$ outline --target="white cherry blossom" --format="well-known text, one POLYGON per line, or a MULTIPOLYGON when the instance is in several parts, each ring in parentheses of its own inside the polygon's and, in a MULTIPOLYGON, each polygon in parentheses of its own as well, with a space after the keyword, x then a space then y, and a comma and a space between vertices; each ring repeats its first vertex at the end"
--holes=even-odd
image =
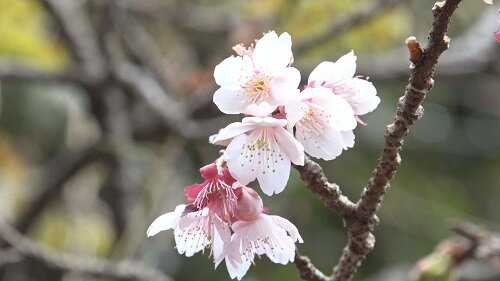
POLYGON ((147 230, 147 236, 151 237, 162 231, 172 229, 174 230, 174 236, 178 252, 188 257, 192 256, 196 253, 203 250, 208 247, 211 247, 216 265, 222 261, 223 257, 224 244, 230 243, 230 229, 224 223, 207 208, 197 211, 185 213, 186 205, 181 204, 177 206, 173 212, 166 213, 155 220, 147 230))
POLYGON ((230 172, 233 177, 243 184, 247 184, 257 178, 261 188, 265 194, 270 195, 283 191, 287 183, 290 172, 291 162, 297 165, 304 165, 304 151, 303 146, 283 127, 287 125, 287 120, 268 117, 246 117, 240 122, 233 123, 222 129, 212 140, 215 144, 225 140, 232 139, 224 152, 223 157, 226 162, 230 172))
POLYGON ((300 80, 300 72, 289 65, 292 59, 291 38, 288 33, 284 33, 279 36, 273 31, 264 35, 256 44, 252 52, 244 53, 239 52, 244 56, 232 56, 227 58, 215 67, 214 74, 215 81, 220 87, 214 94, 213 101, 224 114, 237 114, 242 113, 257 116, 265 116, 271 114, 277 107, 288 99, 289 95, 297 91, 300 80))
POLYGON ((252 221, 238 221, 232 224, 232 228, 234 232, 231 238, 231 243, 229 247, 226 251, 226 266, 231 278, 236 278, 239 280, 245 275, 253 261, 255 255, 266 255, 273 263, 286 264, 294 261, 295 255, 295 242, 304 243, 296 227, 290 221, 278 216, 272 216, 261 213, 259 217, 252 221))
POLYGON ((314 88, 308 87, 285 106, 286 117, 288 121, 287 128, 292 133, 295 126, 295 137, 304 147, 305 152, 314 157, 327 160, 331 160, 340 155, 342 151, 354 145, 354 135, 352 131, 357 125, 353 110, 347 101, 336 95, 331 94, 330 90, 322 87, 314 88))
POLYGON ((352 51, 343 56, 334 63, 326 61, 319 64, 311 73, 308 80, 308 85, 311 87, 323 87, 331 89, 332 92, 337 95, 348 101, 353 109, 355 115, 363 115, 372 111, 377 107, 380 102, 380 98, 377 95, 377 91, 371 82, 354 76, 356 68, 356 60, 357 58, 352 51))

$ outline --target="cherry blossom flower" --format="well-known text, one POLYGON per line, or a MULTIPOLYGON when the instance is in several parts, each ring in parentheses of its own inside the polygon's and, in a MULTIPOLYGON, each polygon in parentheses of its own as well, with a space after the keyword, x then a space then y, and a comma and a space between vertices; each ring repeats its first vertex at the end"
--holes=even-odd
POLYGON ((271 216, 263 213, 264 208, 260 196, 251 188, 244 186, 240 186, 241 193, 236 207, 239 219, 230 226, 234 232, 232 236, 230 245, 226 247, 224 251, 226 266, 231 278, 236 278, 239 280, 245 275, 253 261, 255 255, 267 255, 272 262, 282 264, 286 264, 293 261, 295 256, 295 242, 304 243, 296 227, 290 221, 278 216, 271 216))
POLYGON ((201 168, 200 172, 205 181, 200 184, 196 184, 186 187, 184 193, 188 199, 188 203, 194 205, 197 209, 201 209, 210 204, 210 209, 218 215, 223 220, 228 221, 232 215, 234 202, 236 199, 236 195, 232 185, 236 180, 231 176, 227 168, 219 167, 216 163, 212 163, 201 168))
POLYGON ((211 213, 208 208, 193 212, 185 213, 187 205, 178 205, 173 212, 166 213, 155 220, 147 230, 147 236, 151 237, 162 231, 172 229, 174 230, 174 236, 178 252, 188 257, 192 256, 196 253, 210 246, 217 265, 223 258, 223 252, 224 244, 230 242, 230 230, 219 218, 211 213))
POLYGON ((500 31, 496 31, 495 33, 494 31, 494 36, 497 41, 500 42, 500 31))
POLYGON ((289 178, 291 162, 297 165, 304 165, 304 151, 303 147, 288 131, 283 128, 287 124, 287 120, 268 117, 246 117, 240 122, 235 122, 220 130, 216 137, 213 138, 213 143, 218 143, 225 140, 232 139, 224 152, 223 157, 227 164, 231 175, 243 184, 247 184, 257 178, 261 188, 265 194, 270 195, 283 191, 289 178))
POLYGON ((295 137, 304 147, 305 152, 314 157, 327 160, 331 160, 340 155, 344 149, 354 146, 354 135, 352 131, 356 126, 357 122, 353 110, 347 101, 336 95, 332 95, 329 89, 321 87, 314 88, 308 87, 299 95, 293 100, 285 105, 286 117, 288 121, 287 128, 292 133, 295 126, 295 137))
POLYGON ((355 116, 363 115, 372 111, 377 107, 380 102, 380 98, 376 96, 377 92, 372 83, 366 80, 354 76, 356 67, 356 60, 357 58, 352 51, 343 56, 334 63, 326 61, 319 64, 311 73, 308 80, 308 86, 313 87, 323 87, 331 89, 332 92, 346 100, 352 106, 355 116))
POLYGON ((279 36, 273 31, 264 35, 256 44, 253 50, 243 52, 241 45, 236 49, 241 56, 231 56, 215 67, 214 74, 215 81, 220 87, 214 94, 213 101, 224 114, 237 114, 242 113, 262 117, 270 114, 282 103, 288 99, 289 94, 296 92, 300 81, 300 72, 295 68, 288 66, 292 60, 291 39, 289 33, 284 33, 279 36))

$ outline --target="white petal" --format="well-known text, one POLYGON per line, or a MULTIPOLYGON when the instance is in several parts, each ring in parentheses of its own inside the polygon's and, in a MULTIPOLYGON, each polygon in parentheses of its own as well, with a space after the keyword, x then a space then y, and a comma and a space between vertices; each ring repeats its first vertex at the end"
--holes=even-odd
MULTIPOLYGON (((281 158, 280 159, 279 155, 275 158, 274 162, 269 165, 261 168, 262 171, 257 174, 257 177, 260 187, 265 194, 269 196, 273 195, 274 193, 278 194, 284 190, 288 181, 290 173, 290 169, 291 165, 289 159, 285 157, 281 158)), ((267 158, 267 154, 263 156, 267 158)))
POLYGON ((343 149, 343 144, 341 140, 340 132, 331 128, 326 129, 322 135, 318 135, 305 131, 306 130, 298 125, 296 132, 296 138, 303 144, 305 152, 311 156, 317 158, 321 158, 327 160, 331 160, 335 158, 341 154, 343 149))
POLYGON ((251 123, 238 122, 234 122, 225 127, 226 128, 221 129, 214 139, 212 143, 216 143, 225 140, 230 139, 237 136, 249 131, 256 127, 255 126, 255 125, 251 123))
POLYGON ((147 231, 147 237, 149 237, 153 236, 162 231, 170 229, 173 229, 177 227, 178 221, 184 210, 186 205, 182 204, 176 207, 174 212, 170 212, 162 215, 153 221, 153 222, 150 226, 147 231))
POLYGON ((286 102, 295 95, 298 91, 298 87, 301 79, 300 76, 300 72, 296 68, 292 67, 287 67, 278 73, 274 79, 272 83, 270 94, 283 105, 286 102))
POLYGON ((299 243, 303 243, 303 239, 302 239, 296 226, 286 219, 282 217, 278 216, 270 216, 275 224, 276 224, 287 231, 294 242, 298 241, 299 243))
POLYGON ((279 127, 275 131, 275 136, 279 146, 280 150, 283 151, 287 158, 291 159, 291 162, 297 165, 304 165, 304 149, 301 143, 299 142, 287 131, 283 128, 279 127))
POLYGON ((353 51, 352 51, 338 59, 335 64, 336 64, 337 69, 339 72, 335 74, 338 75, 342 78, 351 78, 354 76, 356 68, 356 61, 357 57, 355 56, 353 51))
POLYGON ((289 132, 293 132, 293 128, 297 122, 301 120, 304 116, 307 111, 308 107, 305 103, 301 102, 298 98, 295 98, 295 99, 288 102, 285 106, 285 110, 287 122, 287 129, 289 132))
POLYGON ((283 119, 279 119, 271 117, 263 117, 265 118, 257 117, 246 117, 242 119, 242 123, 249 124, 254 124, 259 126, 274 127, 283 127, 286 125, 287 121, 283 119))
POLYGON ((214 72, 214 76, 215 80, 218 85, 228 89, 232 89, 236 90, 240 88, 241 83, 240 79, 250 71, 251 71, 253 67, 251 61, 248 57, 236 57, 232 56, 227 58, 220 63, 216 66, 214 72))
POLYGON ((232 176, 240 182, 245 185, 254 180, 255 179, 260 167, 255 159, 254 160, 256 153, 251 151, 245 150, 249 145, 252 145, 252 139, 247 135, 243 134, 234 138, 228 146, 225 151, 223 156, 225 161, 227 162, 227 165, 232 176))
POLYGON ((226 225, 219 219, 215 217, 213 219, 213 223, 214 229, 213 227, 212 243, 211 247, 215 265, 215 269, 225 257, 225 253, 231 241, 231 234, 229 226, 226 225))
POLYGON ((269 97, 264 100, 258 103, 251 103, 245 102, 244 104, 245 106, 241 113, 255 116, 262 117, 269 115, 274 111, 277 109, 277 108, 282 102, 272 97, 269 97))
POLYGON ((247 107, 247 103, 245 101, 245 96, 241 94, 242 89, 233 89, 221 87, 215 92, 213 98, 213 102, 216 104, 220 111, 226 114, 236 114, 243 113, 247 107))
POLYGON ((341 135, 343 147, 344 149, 351 148, 354 146, 355 140, 355 136, 352 130, 348 131, 340 131, 341 135))
POLYGON ((357 122, 354 116, 354 112, 350 104, 345 100, 336 95, 329 93, 319 92, 312 99, 311 103, 322 109, 331 115, 329 123, 330 125, 338 130, 353 130, 357 126, 357 122))
POLYGON ((277 73, 282 69, 286 68, 292 59, 292 55, 291 46, 292 44, 290 35, 286 32, 281 34, 279 38, 276 33, 273 31, 264 35, 256 44, 252 57, 256 67, 260 71, 273 75, 277 73))
POLYGON ((335 94, 347 100, 353 109, 356 116, 357 115, 363 115, 372 111, 377 107, 380 102, 380 98, 376 96, 377 92, 375 88, 372 83, 363 79, 354 78, 352 79, 346 80, 339 83, 332 88, 335 94))
POLYGON ((332 81, 333 79, 334 73, 337 72, 336 66, 333 62, 325 61, 319 64, 310 74, 308 80, 308 84, 314 83, 314 86, 317 87, 321 86, 324 83, 328 81, 332 81))
MULTIPOLYGON (((205 249, 210 243, 208 229, 209 218, 206 216, 201 216, 193 218, 195 219, 188 225, 182 228, 176 228, 174 232, 176 245, 179 254, 183 254, 187 257, 191 257, 196 253, 205 249)), ((190 218, 187 215, 181 218, 181 219, 190 218)))
POLYGON ((252 262, 248 261, 243 261, 239 262, 226 258, 226 267, 230 276, 232 279, 236 278, 240 281, 247 272, 252 262))

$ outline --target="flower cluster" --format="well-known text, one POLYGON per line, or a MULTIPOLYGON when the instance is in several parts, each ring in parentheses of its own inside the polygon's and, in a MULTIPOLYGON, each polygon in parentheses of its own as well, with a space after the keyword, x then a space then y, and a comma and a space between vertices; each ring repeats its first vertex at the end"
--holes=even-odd
POLYGON ((186 187, 185 192, 187 203, 156 219, 147 231, 147 236, 152 236, 163 230, 173 229, 177 248, 180 254, 190 256, 209 247, 216 266, 224 260, 231 278, 242 279, 252 263, 255 255, 266 255, 272 262, 285 264, 294 260, 295 242, 303 242, 296 227, 286 219, 268 214, 258 193, 246 185, 256 179, 264 194, 271 195, 283 192, 289 177, 291 164, 304 165, 304 152, 313 157, 332 160, 354 145, 354 130, 358 123, 364 124, 360 117, 376 108, 380 100, 372 83, 355 74, 356 58, 352 51, 335 62, 322 62, 310 74, 307 84, 301 92, 298 88, 301 80, 300 71, 290 66, 293 60, 290 34, 284 33, 279 36, 273 31, 265 34, 251 48, 238 45, 233 48, 237 55, 227 58, 214 68, 214 79, 220 87, 213 96, 213 101, 224 114, 244 114, 242 121, 228 125, 210 138, 210 143, 226 146, 223 155, 213 163, 199 169, 205 182, 186 187))

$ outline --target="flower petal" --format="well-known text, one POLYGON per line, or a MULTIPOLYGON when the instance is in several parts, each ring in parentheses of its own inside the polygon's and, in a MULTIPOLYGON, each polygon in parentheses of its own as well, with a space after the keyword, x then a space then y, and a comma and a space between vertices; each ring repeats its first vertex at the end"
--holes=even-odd
POLYGON ((272 218, 273 222, 282 228, 285 229, 293 240, 295 242, 303 243, 303 240, 298 231, 297 227, 288 220, 284 218, 279 216, 271 215, 270 217, 272 218))
POLYGON ((353 51, 351 50, 350 52, 340 58, 335 62, 338 72, 334 74, 336 74, 340 78, 346 79, 351 78, 354 76, 356 68, 356 63, 357 57, 355 56, 353 51))
POLYGON ((252 141, 248 135, 242 134, 243 135, 236 136, 228 146, 225 151, 223 157, 227 163, 227 165, 232 176, 240 182, 245 185, 254 180, 259 172, 259 166, 255 160, 254 157, 256 153, 251 153, 251 150, 247 155, 244 151, 248 146, 252 145, 252 141))
POLYGON ((313 85, 314 87, 318 87, 323 85, 326 81, 332 81, 334 76, 334 73, 338 71, 334 63, 328 61, 324 61, 319 64, 310 74, 308 80, 308 85, 313 85))
POLYGON ((305 152, 311 156, 317 158, 321 158, 327 160, 331 160, 335 158, 341 154, 343 149, 343 144, 341 140, 340 132, 331 128, 326 129, 322 134, 318 135, 309 132, 307 128, 302 128, 302 126, 297 126, 296 135, 295 135, 299 142, 303 144, 305 152))
POLYGON ((291 45, 292 44, 290 35, 286 32, 281 34, 279 38, 273 30, 272 32, 267 33, 260 39, 257 42, 252 56, 255 66, 258 70, 266 73, 272 75, 287 67, 291 61, 292 57, 291 45))
POLYGON ((329 118, 328 125, 333 127, 338 130, 353 130, 357 126, 357 122, 354 116, 354 112, 351 106, 347 101, 340 97, 336 95, 332 95, 326 88, 307 88, 304 92, 309 91, 313 91, 317 92, 310 103, 311 104, 320 111, 323 111, 329 114, 329 118))
POLYGON ((363 115, 372 111, 377 107, 380 102, 380 99, 377 95, 376 89, 371 82, 362 79, 356 78, 352 78, 354 79, 345 80, 338 83, 333 86, 332 89, 335 94, 347 100, 353 109, 355 115, 363 115))
POLYGON ((292 67, 287 67, 278 73, 274 80, 273 80, 270 93, 276 100, 280 101, 280 104, 284 104, 286 102, 296 94, 299 90, 297 89, 301 80, 300 73, 296 68, 292 67))
POLYGON ((226 114, 236 114, 243 113, 247 107, 247 103, 245 101, 245 96, 241 94, 242 89, 234 89, 222 87, 215 91, 213 98, 213 102, 216 104, 220 111, 226 114))
POLYGON ((234 122, 219 131, 219 132, 213 140, 213 143, 216 143, 225 140, 233 138, 236 136, 243 134, 255 128, 255 125, 252 123, 238 122, 234 122))
POLYGON ((179 205, 175 208, 174 212, 170 212, 162 215, 153 221, 153 222, 150 226, 147 231, 147 237, 149 237, 153 236, 162 231, 176 228, 179 220, 186 206, 186 205, 182 204, 180 205, 179 205))
POLYGON ((217 84, 227 89, 231 89, 236 90, 240 88, 241 83, 240 79, 250 71, 253 67, 249 58, 250 57, 236 57, 232 56, 227 58, 217 65, 214 70, 214 77, 217 84))
MULTIPOLYGON (((274 163, 266 163, 261 160, 258 161, 264 163, 263 168, 262 165, 260 171, 257 175, 257 179, 262 190, 266 195, 270 196, 275 193, 277 194, 283 191, 285 188, 289 178, 291 165, 289 159, 284 157, 280 158, 281 153, 275 157, 274 163)), ((262 158, 266 157, 269 155, 266 153, 262 158)), ((278 152, 277 146, 273 147, 278 152)))
POLYGON ((355 136, 352 130, 348 130, 350 131, 340 131, 341 135, 343 147, 345 149, 351 148, 354 146, 355 140, 355 136))
POLYGON ((284 128, 278 127, 275 132, 276 141, 278 142, 280 150, 283 151, 287 158, 289 158, 291 162, 297 165, 304 165, 304 149, 301 143, 299 142, 287 131, 284 128))

